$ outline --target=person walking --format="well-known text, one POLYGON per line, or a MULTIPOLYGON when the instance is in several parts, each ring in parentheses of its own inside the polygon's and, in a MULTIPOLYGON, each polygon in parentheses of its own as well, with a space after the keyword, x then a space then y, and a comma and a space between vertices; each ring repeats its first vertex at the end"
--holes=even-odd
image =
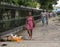
POLYGON ((51 11, 50 14, 50 18, 53 17, 53 13, 51 11))
POLYGON ((56 11, 53 12, 53 17, 56 17, 57 15, 56 11))
POLYGON ((32 39, 32 32, 35 25, 33 16, 32 15, 30 11, 29 14, 27 17, 26 22, 26 26, 29 37, 27 38, 32 39))
POLYGON ((47 26, 48 24, 49 13, 50 12, 46 11, 46 22, 47 26))
POLYGON ((42 13, 41 11, 41 16, 43 27, 46 23, 46 11, 44 9, 42 13))

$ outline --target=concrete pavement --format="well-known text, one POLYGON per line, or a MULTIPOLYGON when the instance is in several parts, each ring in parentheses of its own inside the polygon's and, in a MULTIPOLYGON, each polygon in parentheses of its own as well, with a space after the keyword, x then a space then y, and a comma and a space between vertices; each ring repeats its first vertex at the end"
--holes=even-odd
MULTIPOLYGON (((33 35, 32 40, 23 40, 23 42, 18 42, 20 43, 14 42, 0 42, 0 43, 0 47, 3 47, 1 45, 5 43, 6 44, 8 45, 6 46, 3 46, 5 47, 60 47, 60 28, 59 24, 60 22, 55 19, 57 18, 51 18, 49 21, 49 25, 47 26, 48 25, 42 26, 42 23, 40 22, 36 24, 36 26, 33 31, 33 35)), ((28 34, 27 34, 26 30, 21 33, 18 32, 17 34, 24 36, 22 37, 26 39, 28 38, 28 34)))

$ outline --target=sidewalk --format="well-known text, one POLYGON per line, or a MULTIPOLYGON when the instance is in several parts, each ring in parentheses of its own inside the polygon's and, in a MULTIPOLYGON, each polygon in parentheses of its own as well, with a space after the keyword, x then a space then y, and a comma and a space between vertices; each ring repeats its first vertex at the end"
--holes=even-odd
MULTIPOLYGON (((49 21, 49 25, 47 26, 48 25, 42 26, 42 23, 40 22, 36 24, 36 26, 33 31, 33 35, 32 40, 35 41, 59 41, 60 39, 60 31, 59 33, 60 29, 60 26, 57 26, 56 23, 59 22, 55 19, 57 18, 51 18, 49 21)), ((28 38, 28 36, 27 31, 23 31, 23 33, 17 33, 23 36, 24 38, 28 38)), ((25 39, 25 41, 26 41, 26 40, 25 39)))
MULTIPOLYGON (((24 41, 19 43, 13 42, 0 42, 0 47, 2 47, 1 44, 6 43, 8 45, 4 47, 60 47, 60 26, 56 25, 59 23, 56 19, 57 18, 50 18, 48 27, 47 25, 43 26, 42 27, 42 23, 40 22, 36 24, 36 26, 33 31, 33 35, 32 40, 25 40, 24 41)), ((18 32, 18 34, 22 35, 25 39, 29 38, 28 37, 27 31, 24 31, 21 33, 18 32)))

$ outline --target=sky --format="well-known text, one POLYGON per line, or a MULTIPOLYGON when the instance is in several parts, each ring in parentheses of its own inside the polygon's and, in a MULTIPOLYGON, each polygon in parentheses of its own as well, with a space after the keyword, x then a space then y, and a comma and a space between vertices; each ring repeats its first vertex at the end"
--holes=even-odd
POLYGON ((59 3, 55 6, 60 6, 60 0, 56 2, 59 3))

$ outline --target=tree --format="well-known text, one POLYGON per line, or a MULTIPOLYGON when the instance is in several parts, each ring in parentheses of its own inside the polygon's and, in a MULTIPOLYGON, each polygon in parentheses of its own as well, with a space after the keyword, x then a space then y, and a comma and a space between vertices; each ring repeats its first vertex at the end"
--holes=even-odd
POLYGON ((37 0, 0 0, 1 1, 5 2, 12 3, 18 6, 19 5, 27 6, 32 7, 36 8, 34 7, 36 7, 38 3, 37 0))
POLYGON ((54 4, 58 4, 57 3, 58 0, 36 0, 41 4, 41 8, 46 9, 53 9, 52 5, 54 4))
POLYGON ((29 6, 30 7, 34 7, 35 8, 37 6, 38 2, 34 0, 19 0, 18 4, 19 2, 19 5, 29 6), (34 2, 34 3, 33 4, 33 2, 34 2))

